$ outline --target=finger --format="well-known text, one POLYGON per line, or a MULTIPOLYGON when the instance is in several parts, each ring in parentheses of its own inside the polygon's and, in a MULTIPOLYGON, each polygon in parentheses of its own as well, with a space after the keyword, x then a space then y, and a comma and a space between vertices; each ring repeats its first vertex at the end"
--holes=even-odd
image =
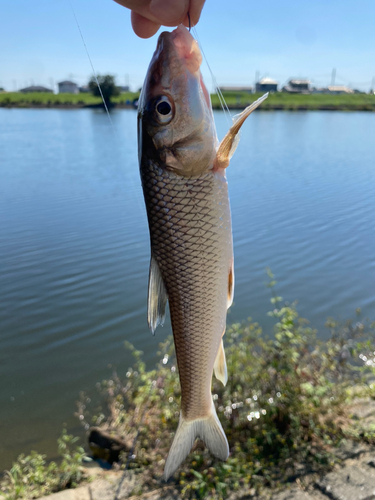
POLYGON ((155 16, 163 25, 170 26, 175 26, 179 24, 183 21, 186 16, 189 9, 189 0, 151 0, 149 8, 151 14, 155 16))
POLYGON ((129 9, 133 12, 135 12, 141 16, 146 18, 156 23, 160 23, 156 17, 150 12, 149 7, 151 0, 113 0, 117 3, 129 9))
POLYGON ((189 9, 189 0, 115 0, 116 2, 150 20, 163 25, 172 27, 182 23, 185 18, 189 9))
POLYGON ((160 24, 154 22, 133 11, 131 13, 131 21, 133 29, 136 35, 144 39, 152 37, 156 33, 160 27, 160 24))
POLYGON ((114 0, 114 1, 123 6, 131 10, 138 10, 136 9, 142 10, 146 10, 148 9, 148 5, 150 2, 150 0, 114 0))

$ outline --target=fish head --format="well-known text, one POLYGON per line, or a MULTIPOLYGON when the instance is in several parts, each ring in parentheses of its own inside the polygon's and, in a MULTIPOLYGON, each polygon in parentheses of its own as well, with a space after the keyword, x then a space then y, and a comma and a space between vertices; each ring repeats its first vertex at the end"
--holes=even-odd
POLYGON ((218 143, 213 116, 211 102, 200 71, 202 57, 198 44, 186 28, 181 25, 172 32, 163 32, 159 37, 156 50, 151 61, 140 96, 138 107, 138 130, 140 163, 144 155, 158 163, 160 167, 186 177, 200 174, 212 168, 218 143))

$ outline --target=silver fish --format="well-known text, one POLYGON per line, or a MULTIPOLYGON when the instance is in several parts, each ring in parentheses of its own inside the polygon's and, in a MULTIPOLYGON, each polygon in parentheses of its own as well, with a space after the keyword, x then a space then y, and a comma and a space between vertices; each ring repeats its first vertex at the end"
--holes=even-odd
POLYGON ((148 294, 148 324, 153 333, 158 325, 163 323, 167 301, 169 305, 181 387, 181 408, 179 424, 165 465, 164 476, 166 480, 172 475, 189 453, 196 438, 200 437, 215 456, 223 460, 227 459, 229 452, 228 442, 216 413, 211 394, 212 372, 225 385, 227 381, 227 371, 222 338, 225 332, 227 309, 232 305, 234 284, 231 218, 225 170, 238 142, 238 133, 244 121, 267 95, 244 110, 237 118, 220 144, 217 137, 210 98, 200 72, 202 57, 197 43, 186 28, 181 25, 172 32, 164 32, 160 36, 146 76, 139 101, 138 126, 138 147, 140 172, 147 212, 151 243, 151 258, 148 294))

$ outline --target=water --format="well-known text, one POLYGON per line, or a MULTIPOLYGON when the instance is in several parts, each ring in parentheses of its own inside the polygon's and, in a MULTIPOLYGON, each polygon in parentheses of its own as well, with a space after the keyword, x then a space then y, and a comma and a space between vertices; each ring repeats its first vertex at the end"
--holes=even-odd
MULTIPOLYGON (((86 390, 95 397, 95 383, 111 374, 110 364, 124 374, 132 359, 122 346, 125 339, 143 350, 149 367, 155 363, 158 343, 170 333, 169 323, 152 337, 146 325, 146 305, 149 253, 148 231, 138 172, 136 145, 136 115, 134 111, 120 110, 112 113, 118 140, 105 114, 92 110, 44 110, 0 109, 0 470, 8 466, 19 453, 37 449, 53 458, 56 453, 56 440, 64 423, 73 433, 83 433, 74 414, 79 391, 86 390)), ((361 306, 364 316, 375 317, 375 115, 369 113, 289 112, 255 112, 244 126, 240 144, 228 170, 232 208, 235 255, 236 291, 228 322, 252 318, 269 330, 271 325, 266 313, 270 308, 265 269, 269 265, 278 278, 278 293, 290 301, 298 299, 298 309, 325 337, 324 322, 329 315, 339 318, 353 317, 355 308, 361 306)), ((223 136, 227 127, 225 117, 219 112, 215 115, 219 136, 223 136)))

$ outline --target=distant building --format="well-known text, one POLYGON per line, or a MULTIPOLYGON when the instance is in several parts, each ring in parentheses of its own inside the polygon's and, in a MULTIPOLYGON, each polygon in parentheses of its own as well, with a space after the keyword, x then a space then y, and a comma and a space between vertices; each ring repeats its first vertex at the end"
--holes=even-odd
POLYGON ((277 90, 278 82, 270 78, 266 77, 264 78, 263 78, 257 82, 256 83, 256 92, 276 92, 277 90))
POLYGON ((354 92, 353 90, 345 86, 328 86, 327 89, 328 93, 333 94, 353 94, 354 92))
POLYGON ((310 81, 305 79, 290 79, 287 85, 282 88, 283 92, 296 93, 306 94, 310 93, 310 81))
POLYGON ((19 90, 19 92, 25 93, 42 92, 46 92, 50 93, 54 92, 50 89, 43 86, 30 86, 19 90))
POLYGON ((71 81, 61 81, 63 82, 59 82, 58 85, 59 93, 66 93, 77 94, 79 93, 79 89, 76 83, 75 83, 71 81))
POLYGON ((230 86, 223 86, 221 87, 220 88, 221 92, 243 92, 252 93, 253 89, 252 87, 248 87, 230 86))
POLYGON ((89 93, 90 91, 89 86, 87 85, 83 85, 78 88, 80 94, 81 93, 89 93))
POLYGON ((118 88, 120 92, 120 93, 129 92, 130 90, 130 89, 129 85, 124 85, 126 86, 118 86, 118 88))
POLYGON ((316 88, 318 87, 314 87, 311 89, 311 93, 314 94, 326 94, 327 92, 327 88, 323 87, 316 88))

